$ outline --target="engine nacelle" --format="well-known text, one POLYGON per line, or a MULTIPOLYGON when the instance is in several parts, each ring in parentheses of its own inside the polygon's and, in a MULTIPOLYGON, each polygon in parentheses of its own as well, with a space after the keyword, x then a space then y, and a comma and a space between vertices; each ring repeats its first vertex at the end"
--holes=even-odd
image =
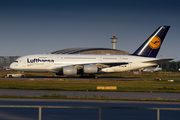
POLYGON ((77 73, 77 68, 71 67, 63 67, 63 70, 60 72, 56 73, 56 75, 76 75, 77 73))
POLYGON ((84 73, 97 73, 98 71, 98 67, 93 65, 84 65, 83 68, 84 73))

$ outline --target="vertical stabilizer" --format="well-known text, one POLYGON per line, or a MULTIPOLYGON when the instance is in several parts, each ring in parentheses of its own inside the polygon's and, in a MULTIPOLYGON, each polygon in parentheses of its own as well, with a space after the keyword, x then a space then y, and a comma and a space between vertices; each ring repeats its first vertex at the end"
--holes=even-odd
POLYGON ((171 26, 160 26, 145 42, 132 54, 134 55, 146 57, 156 57, 158 53, 162 43, 163 43, 163 41, 170 27, 171 26))

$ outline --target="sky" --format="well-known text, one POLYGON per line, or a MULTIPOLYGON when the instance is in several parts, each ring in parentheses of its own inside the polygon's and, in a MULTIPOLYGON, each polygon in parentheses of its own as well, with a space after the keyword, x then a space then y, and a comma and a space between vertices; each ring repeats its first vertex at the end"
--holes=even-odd
POLYGON ((162 45, 157 57, 162 58, 171 57, 175 58, 174 61, 180 61, 180 38, 180 1, 178 0, 1 0, 0 3, 0 56, 13 56, 20 55, 20 56, 39 53, 47 53, 58 50, 68 48, 91 47, 112 48, 111 39, 110 39, 114 33, 117 38, 116 49, 117 49, 132 53, 161 25, 166 25, 171 26, 162 45))

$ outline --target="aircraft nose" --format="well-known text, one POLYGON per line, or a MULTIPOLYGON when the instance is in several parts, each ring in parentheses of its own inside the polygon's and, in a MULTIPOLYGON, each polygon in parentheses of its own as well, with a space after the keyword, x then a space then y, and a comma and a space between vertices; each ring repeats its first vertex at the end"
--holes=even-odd
POLYGON ((12 63, 11 63, 9 67, 11 68, 9 69, 13 69, 11 70, 15 69, 16 65, 14 62, 12 63))
POLYGON ((9 69, 13 69, 13 63, 11 63, 9 67, 11 68, 9 69))

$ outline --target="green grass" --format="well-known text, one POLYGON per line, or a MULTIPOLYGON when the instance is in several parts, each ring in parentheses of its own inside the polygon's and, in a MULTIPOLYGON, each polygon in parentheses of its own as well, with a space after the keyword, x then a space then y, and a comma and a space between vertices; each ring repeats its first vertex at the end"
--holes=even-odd
MULTIPOLYGON (((30 80, 20 80, 0 79, 0 89, 29 89, 34 90, 32 89, 39 90, 55 90, 76 91, 105 91, 103 90, 97 90, 96 87, 99 86, 117 86, 117 90, 105 90, 107 91, 111 91, 132 92, 167 92, 180 93, 180 73, 143 73, 139 75, 136 75, 131 72, 125 72, 121 73, 109 74, 98 75, 98 77, 104 78, 109 77, 114 79, 104 80, 93 79, 81 80, 75 80, 61 81, 51 80, 53 81, 37 80, 32 81, 30 80), (119 80, 115 80, 115 78, 127 78, 130 80, 125 80, 121 81, 119 80), (166 81, 169 79, 173 79, 176 81, 172 83, 166 81), (156 80, 153 80, 158 78, 163 80, 161 81, 154 81, 156 80)), ((10 96, 4 95, 0 96, 0 98, 32 98, 45 99, 43 98, 50 99, 80 99, 101 100, 127 100, 148 101, 169 101, 173 102, 175 101, 180 102, 180 100, 164 100, 160 98, 152 99, 133 99, 111 98, 107 98, 103 96, 95 96, 88 98, 85 96, 81 98, 73 97, 68 97, 65 95, 63 96, 59 94, 53 94, 51 95, 44 95, 36 97, 36 96, 32 97, 20 96, 10 96)), ((43 79, 47 77, 54 77, 58 79, 60 77, 53 74, 55 73, 26 73, 26 76, 29 77, 35 76, 36 77, 44 77, 43 79)), ((7 74, 11 73, 15 73, 17 72, 9 71, 0 71, 0 76, 2 77, 7 74)))
POLYGON ((168 83, 170 82, 164 81, 153 81, 151 80, 147 81, 143 80, 127 81, 122 81, 108 80, 110 81, 104 80, 106 81, 100 80, 102 81, 94 80, 89 80, 83 81, 77 80, 59 81, 51 80, 53 81, 38 80, 34 81, 26 80, 0 80, 0 89, 25 89, 48 90, 57 90, 76 91, 87 91, 85 90, 92 91, 103 91, 101 90, 97 90, 96 87, 99 86, 117 86, 117 90, 113 90, 113 91, 132 92, 151 92, 149 91, 156 92, 169 92, 180 93, 180 82, 168 83))
MULTIPOLYGON (((41 80, 37 81, 37 80, 33 81, 27 80, 1 80, 0 78, 0 89, 26 89, 47 90, 60 90, 79 91, 87 91, 85 90, 93 91, 97 91, 96 88, 98 86, 117 86, 117 90, 113 90, 115 91, 134 92, 151 92, 149 91, 158 92, 169 92, 180 93, 180 73, 162 73, 158 72, 150 73, 142 73, 139 75, 134 74, 131 72, 124 72, 122 73, 108 74, 98 75, 98 77, 105 78, 107 77, 111 78, 112 77, 114 79, 104 80, 92 79, 86 80, 82 80, 54 81, 49 81, 41 80), (116 78, 127 78, 131 80, 126 80, 122 81, 114 80, 116 78), (175 81, 174 83, 170 83, 165 80, 174 79, 175 81), (153 80, 158 78, 163 80, 161 81, 154 81, 156 80, 153 80)), ((45 77, 43 78, 49 77, 53 77, 57 78, 60 76, 57 76, 53 73, 25 73, 27 77, 33 77, 31 76, 40 77, 45 77)), ((10 73, 16 73, 18 72, 10 71, 0 71, 0 76, 2 77, 7 74, 10 73)))

